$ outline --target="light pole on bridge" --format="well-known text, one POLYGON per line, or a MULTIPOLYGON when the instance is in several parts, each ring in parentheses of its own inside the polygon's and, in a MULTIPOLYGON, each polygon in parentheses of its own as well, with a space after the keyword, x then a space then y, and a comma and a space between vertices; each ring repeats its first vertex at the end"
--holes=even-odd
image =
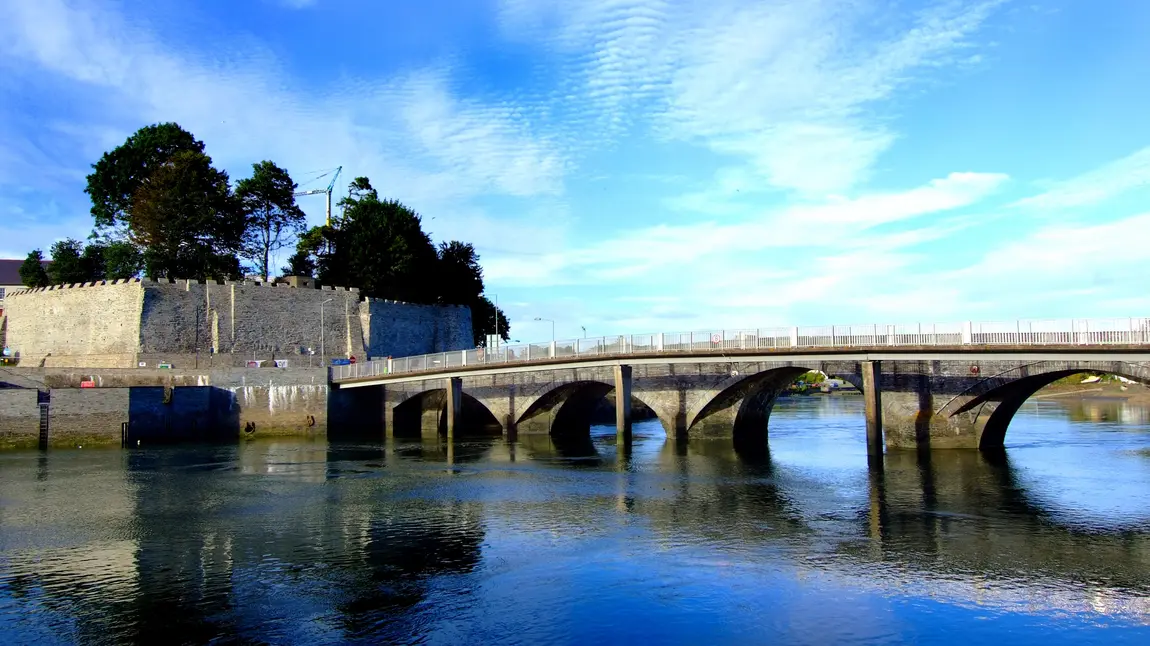
POLYGON ((539 317, 535 317, 534 321, 538 321, 549 322, 551 325, 551 332, 552 330, 550 349, 550 354, 553 358, 555 355, 555 324, 554 320, 539 317))

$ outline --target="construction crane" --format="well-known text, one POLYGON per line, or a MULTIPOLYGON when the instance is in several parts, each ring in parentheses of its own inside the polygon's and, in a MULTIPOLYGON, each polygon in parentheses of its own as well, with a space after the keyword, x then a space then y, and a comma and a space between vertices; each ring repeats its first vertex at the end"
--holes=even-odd
MULTIPOLYGON (((326 189, 314 189, 294 192, 294 196, 302 196, 326 193, 327 198, 326 211, 326 224, 329 228, 332 224, 332 195, 335 184, 342 170, 342 166, 335 168, 332 179, 326 189)), ((317 180, 328 175, 331 171, 320 175, 313 179, 317 180)))

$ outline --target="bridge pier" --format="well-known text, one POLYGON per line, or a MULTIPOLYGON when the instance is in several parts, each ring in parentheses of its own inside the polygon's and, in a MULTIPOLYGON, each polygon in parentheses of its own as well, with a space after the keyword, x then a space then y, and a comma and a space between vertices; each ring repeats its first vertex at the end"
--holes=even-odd
POLYGON ((462 401, 462 379, 459 377, 452 377, 447 380, 446 397, 446 434, 449 441, 454 439, 457 430, 460 426, 461 421, 462 401))
POLYGON ((884 451, 883 429, 882 422, 883 411, 881 403, 880 370, 881 363, 877 361, 862 361, 860 365, 862 380, 862 394, 864 398, 864 405, 867 443, 867 452, 873 464, 876 455, 879 459, 879 465, 884 451))
POLYGON ((631 407, 632 385, 632 368, 628 365, 619 365, 614 367, 615 397, 615 404, 617 435, 617 442, 621 445, 631 442, 632 438, 632 415, 631 407))
POLYGON ((383 386, 383 401, 384 437, 388 440, 394 440, 396 436, 395 433, 395 404, 387 399, 387 392, 388 386, 383 386))

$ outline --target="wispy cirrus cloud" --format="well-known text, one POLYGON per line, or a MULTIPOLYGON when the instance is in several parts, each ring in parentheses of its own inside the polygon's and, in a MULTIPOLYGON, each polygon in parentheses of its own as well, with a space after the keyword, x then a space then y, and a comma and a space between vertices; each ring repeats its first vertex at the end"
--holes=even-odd
MULTIPOLYGON (((1009 178, 999 173, 955 173, 907 191, 865 194, 855 199, 842 199, 831 202, 783 207, 740 223, 699 222, 680 226, 660 225, 619 232, 611 239, 579 248, 565 248, 544 259, 508 259, 488 267, 489 275, 502 281, 544 285, 552 281, 591 282, 620 279, 665 281, 679 272, 689 274, 703 266, 711 274, 712 257, 741 259, 743 278, 752 277, 755 265, 745 262, 748 254, 783 247, 816 249, 829 256, 828 250, 843 252, 857 246, 880 247, 888 251, 921 242, 921 231, 873 234, 874 228, 927 215, 935 215, 974 204, 995 192, 1009 178)), ((941 233, 948 229, 932 224, 941 233)))
POLYGON ((1150 188, 1150 146, 1101 167, 1065 181, 1055 183, 1051 188, 1039 194, 1016 201, 1015 206, 1039 209, 1067 209, 1093 205, 1135 190, 1150 188))
MULTIPOLYGON (((28 89, 45 82, 67 87, 69 92, 98 97, 85 111, 62 114, 56 120, 63 134, 86 150, 107 149, 109 130, 120 141, 143 123, 176 120, 208 143, 208 152, 235 175, 247 174, 250 163, 268 157, 296 172, 341 164, 371 178, 389 193, 439 217, 442 230, 451 233, 451 207, 478 195, 542 196, 562 193, 566 161, 563 152, 506 107, 465 100, 451 92, 446 70, 430 66, 394 76, 334 86, 321 92, 295 85, 267 51, 249 48, 216 56, 169 49, 146 26, 130 21, 106 5, 74 6, 55 0, 36 3, 0 2, 7 19, 0 24, 0 56, 28 89)), ((92 159, 57 161, 69 165, 69 174, 83 176, 92 159)), ((8 176, 7 183, 29 170, 28 157, 5 164, 21 166, 22 173, 8 176)), ((68 185, 80 207, 84 197, 73 179, 68 185)), ((322 206, 304 204, 317 220, 322 206)))
MULTIPOLYGON (((801 2, 725 0, 704 5, 663 0, 585 0, 559 3, 506 0, 501 5, 505 32, 521 38, 533 38, 565 61, 578 85, 567 90, 562 99, 578 96, 586 118, 609 125, 631 121, 636 108, 648 115, 647 125, 666 139, 701 144, 721 155, 744 161, 760 182, 813 195, 848 190, 866 179, 879 155, 891 146, 898 135, 870 108, 915 80, 917 72, 956 63, 978 29, 1003 1, 948 2, 919 11, 907 19, 894 7, 887 10, 873 3, 824 0, 801 2)), ((608 127, 594 134, 607 137, 615 131, 608 127)))

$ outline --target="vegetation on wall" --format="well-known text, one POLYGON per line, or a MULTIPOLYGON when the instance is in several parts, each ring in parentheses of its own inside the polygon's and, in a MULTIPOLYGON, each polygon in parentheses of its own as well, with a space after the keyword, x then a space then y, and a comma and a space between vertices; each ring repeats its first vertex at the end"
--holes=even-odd
POLYGON ((267 160, 252 165, 252 176, 232 184, 226 172, 215 168, 203 142, 174 122, 142 127, 92 165, 85 190, 91 199, 94 230, 87 245, 71 238, 51 245, 52 262, 45 271, 41 249, 31 252, 19 271, 26 285, 35 286, 129 278, 143 274, 152 278, 239 279, 247 268, 271 280, 271 260, 276 251, 296 246, 282 274, 316 277, 322 284, 359 287, 364 295, 416 303, 466 305, 471 308, 475 343, 483 346, 487 335, 498 330, 502 339, 509 339, 510 325, 503 312, 484 296, 483 272, 472 244, 450 240, 436 247, 422 227, 422 217, 399 201, 381 198, 366 177, 355 178, 339 205, 341 213, 328 225, 306 229, 305 215, 295 202, 296 184, 286 170, 267 160))

